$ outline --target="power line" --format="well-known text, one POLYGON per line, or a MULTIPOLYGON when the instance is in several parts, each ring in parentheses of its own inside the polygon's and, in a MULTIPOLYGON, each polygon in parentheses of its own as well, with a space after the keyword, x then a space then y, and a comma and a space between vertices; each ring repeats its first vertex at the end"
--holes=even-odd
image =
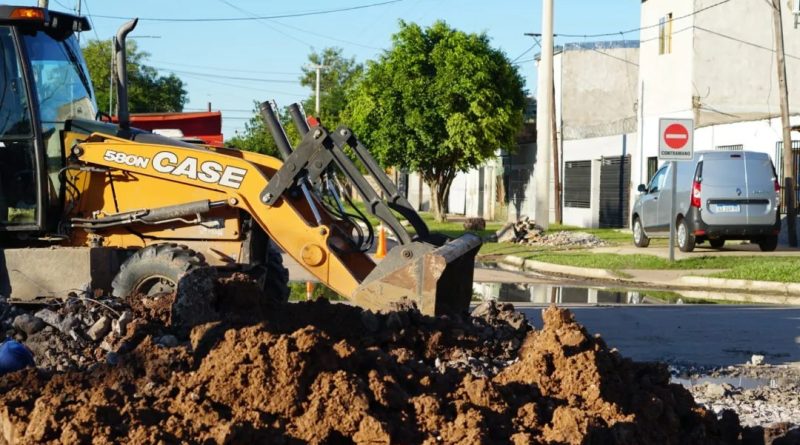
POLYGON ((94 33, 97 40, 101 42, 96 26, 95 26, 89 9, 88 0, 82 0, 84 1, 83 5, 85 6, 86 10, 86 15, 90 23, 92 29, 94 33))
MULTIPOLYGON (((333 9, 283 14, 268 16, 243 17, 223 18, 174 18, 152 17, 142 17, 138 19, 141 21, 168 22, 223 22, 244 21, 263 20, 301 17, 351 11, 381 6, 401 2, 406 0, 389 0, 386 1, 350 7, 333 9)), ((96 18, 124 20, 132 18, 130 17, 99 15, 95 15, 96 18)))
POLYGON ((202 68, 215 71, 241 72, 244 73, 268 74, 275 75, 289 75, 300 76, 304 74, 301 72, 289 72, 267 71, 256 70, 236 69, 225 67, 217 67, 205 65, 191 64, 185 64, 155 60, 152 60, 152 62, 163 65, 196 68, 202 68))
POLYGON ((155 66, 151 66, 151 67, 161 71, 167 71, 178 74, 183 74, 222 79, 231 80, 251 81, 269 83, 276 83, 297 84, 300 82, 296 80, 274 79, 269 79, 245 77, 231 76, 216 74, 205 73, 173 69, 155 66))
POLYGON ((362 44, 322 34, 312 31, 306 30, 290 25, 276 21, 274 22, 276 24, 296 30, 313 35, 335 41, 367 49, 379 50, 380 52, 386 48, 381 48, 362 44))
POLYGON ((253 86, 245 85, 239 85, 231 83, 218 81, 192 75, 186 74, 187 77, 192 78, 196 80, 219 85, 226 86, 234 88, 245 89, 249 91, 255 91, 264 92, 272 94, 283 95, 293 97, 301 97, 301 93, 290 93, 283 91, 270 90, 258 88, 254 88, 253 86))
MULTIPOLYGON (((301 39, 280 31, 262 19, 258 19, 259 23, 271 29, 281 35, 288 38, 300 43, 310 48, 313 48, 313 45, 301 39)), ((236 10, 257 19, 258 15, 252 12, 239 7, 233 4, 226 0, 219 0, 219 1, 236 10)))
MULTIPOLYGON (((662 24, 658 23, 628 30, 615 32, 594 34, 555 34, 553 36, 571 38, 593 38, 617 36, 642 31, 660 26, 662 24)), ((732 0, 723 0, 718 2, 697 10, 685 15, 673 18, 672 17, 672 22, 691 17, 695 15, 721 5, 727 3, 732 0)))

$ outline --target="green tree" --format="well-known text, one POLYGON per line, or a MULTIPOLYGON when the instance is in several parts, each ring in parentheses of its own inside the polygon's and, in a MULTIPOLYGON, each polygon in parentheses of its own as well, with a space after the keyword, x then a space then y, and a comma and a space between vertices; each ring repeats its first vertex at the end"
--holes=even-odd
POLYGON ((427 29, 400 21, 400 31, 393 36, 393 46, 376 61, 369 63, 363 80, 358 85, 346 111, 351 126, 382 163, 419 172, 432 191, 432 207, 437 220, 444 221, 450 186, 457 172, 465 171, 480 165, 500 148, 513 148, 515 134, 522 125, 525 102, 522 79, 516 68, 501 51, 492 48, 486 34, 468 34, 451 28, 440 20, 427 29))
MULTIPOLYGON (((145 64, 150 54, 139 50, 135 41, 129 40, 126 44, 128 75, 128 82, 129 110, 133 113, 156 112, 181 112, 188 99, 188 95, 182 80, 173 74, 161 76, 156 69, 145 64)), ((102 110, 108 112, 110 76, 111 50, 111 41, 91 40, 83 46, 83 52, 92 80, 98 106, 102 110)), ((116 114, 116 104, 114 109, 111 114, 116 114)))
POLYGON ((332 47, 324 49, 321 53, 312 52, 308 57, 310 63, 302 68, 303 74, 300 79, 301 85, 309 87, 312 93, 303 103, 304 108, 308 114, 314 114, 315 106, 316 71, 312 65, 322 65, 326 67, 321 71, 320 80, 320 119, 325 126, 332 129, 341 124, 341 115, 347 105, 349 95, 354 85, 363 73, 363 66, 356 62, 354 58, 345 58, 342 53, 343 49, 332 47))
MULTIPOLYGON (((253 116, 245 125, 244 131, 227 140, 226 145, 230 147, 264 154, 279 158, 281 157, 273 138, 264 120, 261 115, 258 101, 254 102, 253 116)), ((285 109, 278 113, 280 119, 292 147, 296 147, 300 139, 299 134, 292 122, 287 110, 285 109)))
MULTIPOLYGON (((348 93, 363 72, 363 67, 352 58, 348 59, 342 56, 342 50, 338 48, 327 48, 320 53, 312 52, 308 57, 310 64, 320 64, 327 67, 321 74, 320 80, 321 90, 321 120, 327 128, 334 128, 340 124, 341 115, 347 104, 348 93)), ((260 113, 259 104, 255 101, 253 115, 245 125, 244 131, 226 141, 226 145, 232 147, 280 157, 275 143, 260 113)), ((312 114, 315 107, 316 70, 308 66, 302 68, 303 74, 300 81, 302 85, 311 88, 311 95, 303 102, 303 106, 307 113, 312 114)), ((296 129, 286 108, 278 113, 291 144, 294 148, 300 141, 299 133, 296 129)))

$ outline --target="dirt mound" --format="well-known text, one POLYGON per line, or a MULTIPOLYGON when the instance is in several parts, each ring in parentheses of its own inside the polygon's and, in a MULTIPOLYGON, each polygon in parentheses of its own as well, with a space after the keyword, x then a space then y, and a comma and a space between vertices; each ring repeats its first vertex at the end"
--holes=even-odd
MULTIPOLYGON (((222 283, 217 310, 224 320, 197 326, 177 347, 166 347, 152 335, 146 335, 128 352, 120 352, 117 364, 99 364, 85 371, 49 372, 31 369, 0 377, 0 437, 11 443, 272 443, 277 444, 400 443, 521 444, 536 443, 603 444, 678 443, 739 444, 740 426, 734 414, 723 415, 724 421, 695 404, 683 386, 670 384, 667 369, 663 365, 634 363, 608 348, 600 338, 589 336, 568 311, 552 308, 545 310, 542 330, 532 330, 511 306, 486 303, 469 316, 430 318, 409 307, 382 315, 349 306, 322 301, 274 306, 258 302, 251 287, 237 279, 222 283)), ((132 333, 127 344, 134 345, 132 333)))

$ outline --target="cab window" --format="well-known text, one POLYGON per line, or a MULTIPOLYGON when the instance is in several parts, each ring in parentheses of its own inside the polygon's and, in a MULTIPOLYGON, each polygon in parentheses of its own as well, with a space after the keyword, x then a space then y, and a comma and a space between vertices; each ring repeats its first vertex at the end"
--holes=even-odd
POLYGON ((37 223, 37 182, 34 140, 31 113, 25 86, 23 67, 17 49, 12 31, 9 27, 0 26, 0 82, 0 226, 28 225, 37 223))
POLYGON ((59 196, 62 186, 59 172, 64 165, 64 148, 62 144, 61 133, 67 120, 78 118, 91 120, 95 118, 97 109, 89 76, 80 48, 74 35, 66 37, 55 38, 45 31, 25 30, 22 38, 30 63, 37 98, 47 165, 48 181, 48 205, 53 209, 58 209, 60 204, 59 196))
POLYGON ((654 193, 659 191, 663 189, 667 170, 666 165, 659 170, 652 179, 649 185, 648 189, 648 193, 654 193))

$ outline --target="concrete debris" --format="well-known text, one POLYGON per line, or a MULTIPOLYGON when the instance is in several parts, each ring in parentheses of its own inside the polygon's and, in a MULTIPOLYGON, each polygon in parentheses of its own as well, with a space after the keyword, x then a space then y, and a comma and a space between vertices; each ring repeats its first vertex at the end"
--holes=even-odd
POLYGON ((98 341, 102 339, 110 332, 111 328, 111 320, 108 316, 103 316, 95 322, 89 329, 87 332, 87 336, 94 341, 98 341))
POLYGON ((765 362, 765 357, 764 355, 754 354, 751 358, 751 362, 750 360, 751 365, 756 366, 763 365, 765 362))
POLYGON ((38 318, 42 320, 47 324, 55 328, 60 330, 62 318, 59 314, 49 309, 43 309, 33 314, 38 318))
MULTIPOLYGON (((705 381, 705 383, 691 384, 686 385, 698 403, 702 404, 720 417, 726 409, 735 412, 743 426, 758 427, 765 427, 765 433, 775 425, 786 423, 800 436, 800 368, 793 366, 778 366, 763 364, 756 367, 749 364, 738 366, 732 366, 714 370, 698 369, 696 374, 686 375, 678 369, 676 373, 686 380, 695 381, 705 381)), ((779 442, 783 443, 800 443, 800 442, 779 442)))
POLYGON ((513 225, 512 230, 505 230, 502 234, 498 235, 498 242, 511 242, 519 244, 558 247, 599 247, 607 245, 604 241, 589 233, 576 231, 561 231, 550 233, 546 233, 543 228, 527 217, 525 217, 513 225))
POLYGON ((125 310, 118 319, 113 320, 112 325, 112 329, 114 333, 117 337, 121 337, 125 336, 127 331, 127 327, 133 319, 133 313, 129 310, 125 310))
POLYGON ((30 314, 25 313, 15 317, 12 323, 13 328, 23 332, 27 335, 31 335, 42 330, 47 324, 40 318, 30 314))

